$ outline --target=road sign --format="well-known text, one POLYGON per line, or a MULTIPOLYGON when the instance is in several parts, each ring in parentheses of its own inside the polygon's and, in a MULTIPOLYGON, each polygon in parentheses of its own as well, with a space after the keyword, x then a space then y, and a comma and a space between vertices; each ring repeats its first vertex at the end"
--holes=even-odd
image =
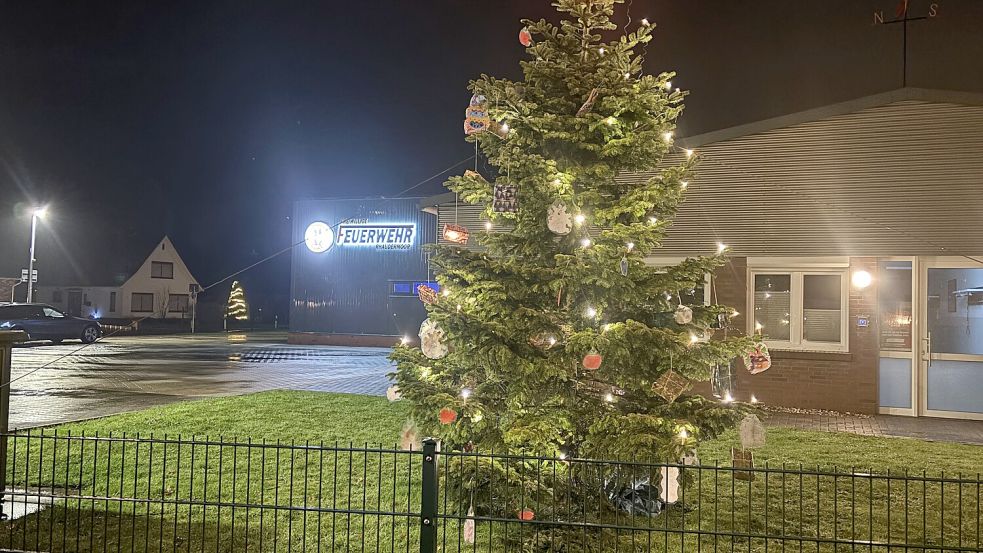
MULTIPOLYGON (((21 274, 21 281, 25 283, 28 279, 28 269, 22 269, 21 274)), ((37 282, 38 270, 33 270, 31 281, 33 282, 37 282)))

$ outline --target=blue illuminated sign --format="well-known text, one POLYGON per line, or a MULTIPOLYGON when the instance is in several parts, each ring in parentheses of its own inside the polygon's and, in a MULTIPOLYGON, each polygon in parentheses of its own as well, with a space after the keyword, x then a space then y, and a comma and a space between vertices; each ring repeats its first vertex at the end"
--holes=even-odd
POLYGON ((413 246, 416 235, 416 225, 412 223, 342 223, 338 228, 336 235, 336 245, 347 247, 370 247, 382 250, 407 250, 413 246))

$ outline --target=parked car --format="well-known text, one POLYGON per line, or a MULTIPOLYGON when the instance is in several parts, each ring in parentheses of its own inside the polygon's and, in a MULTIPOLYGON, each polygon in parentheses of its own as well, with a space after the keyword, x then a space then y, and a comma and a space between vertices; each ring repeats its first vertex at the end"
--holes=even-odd
POLYGON ((27 333, 30 340, 47 340, 57 344, 67 339, 78 339, 87 344, 96 341, 102 334, 101 327, 97 321, 70 316, 48 305, 34 303, 28 304, 0 304, 0 330, 21 330, 27 333))

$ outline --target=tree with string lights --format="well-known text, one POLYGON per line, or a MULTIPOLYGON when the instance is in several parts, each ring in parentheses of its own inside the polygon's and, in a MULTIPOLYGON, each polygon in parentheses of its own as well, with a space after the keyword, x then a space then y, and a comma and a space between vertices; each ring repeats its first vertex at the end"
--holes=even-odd
POLYGON ((249 319, 249 311, 245 296, 244 289, 240 282, 236 279, 232 284, 226 308, 226 319, 236 321, 245 321, 249 319))
POLYGON ((698 154, 674 147, 673 135, 685 93, 671 86, 672 73, 648 75, 642 72, 641 48, 651 40, 653 27, 645 20, 622 35, 611 20, 617 0, 556 0, 562 22, 528 21, 519 36, 529 58, 521 62, 523 80, 513 81, 483 75, 472 82, 466 132, 498 174, 483 175, 470 171, 446 183, 463 201, 484 206, 491 230, 469 233, 479 247, 437 246, 433 261, 442 292, 421 294, 430 315, 421 331, 421 348, 406 344, 393 350, 396 384, 402 397, 412 401, 413 418, 422 433, 439 437, 446 447, 602 458, 644 457, 666 461, 679 459, 700 441, 735 425, 745 415, 743 406, 688 393, 694 383, 710 380, 712 370, 748 353, 754 345, 750 337, 725 337, 719 330, 734 312, 727 306, 706 305, 687 294, 724 262, 725 246, 712 256, 690 258, 674 266, 654 268, 643 261, 660 247, 697 166, 698 154), (616 176, 649 172, 654 175, 640 182, 616 176))

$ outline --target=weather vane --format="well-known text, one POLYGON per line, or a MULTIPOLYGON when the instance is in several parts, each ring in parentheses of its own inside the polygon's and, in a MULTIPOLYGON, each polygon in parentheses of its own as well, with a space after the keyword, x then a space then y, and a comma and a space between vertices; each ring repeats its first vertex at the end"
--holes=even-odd
POLYGON ((909 0, 900 0, 895 9, 895 18, 892 20, 885 20, 883 9, 873 11, 873 25, 883 25, 900 24, 902 28, 902 37, 903 41, 902 50, 902 87, 907 86, 907 38, 908 22, 932 19, 938 16, 939 6, 938 2, 933 2, 929 3, 926 10, 920 15, 912 16, 909 9, 910 5, 909 0))

